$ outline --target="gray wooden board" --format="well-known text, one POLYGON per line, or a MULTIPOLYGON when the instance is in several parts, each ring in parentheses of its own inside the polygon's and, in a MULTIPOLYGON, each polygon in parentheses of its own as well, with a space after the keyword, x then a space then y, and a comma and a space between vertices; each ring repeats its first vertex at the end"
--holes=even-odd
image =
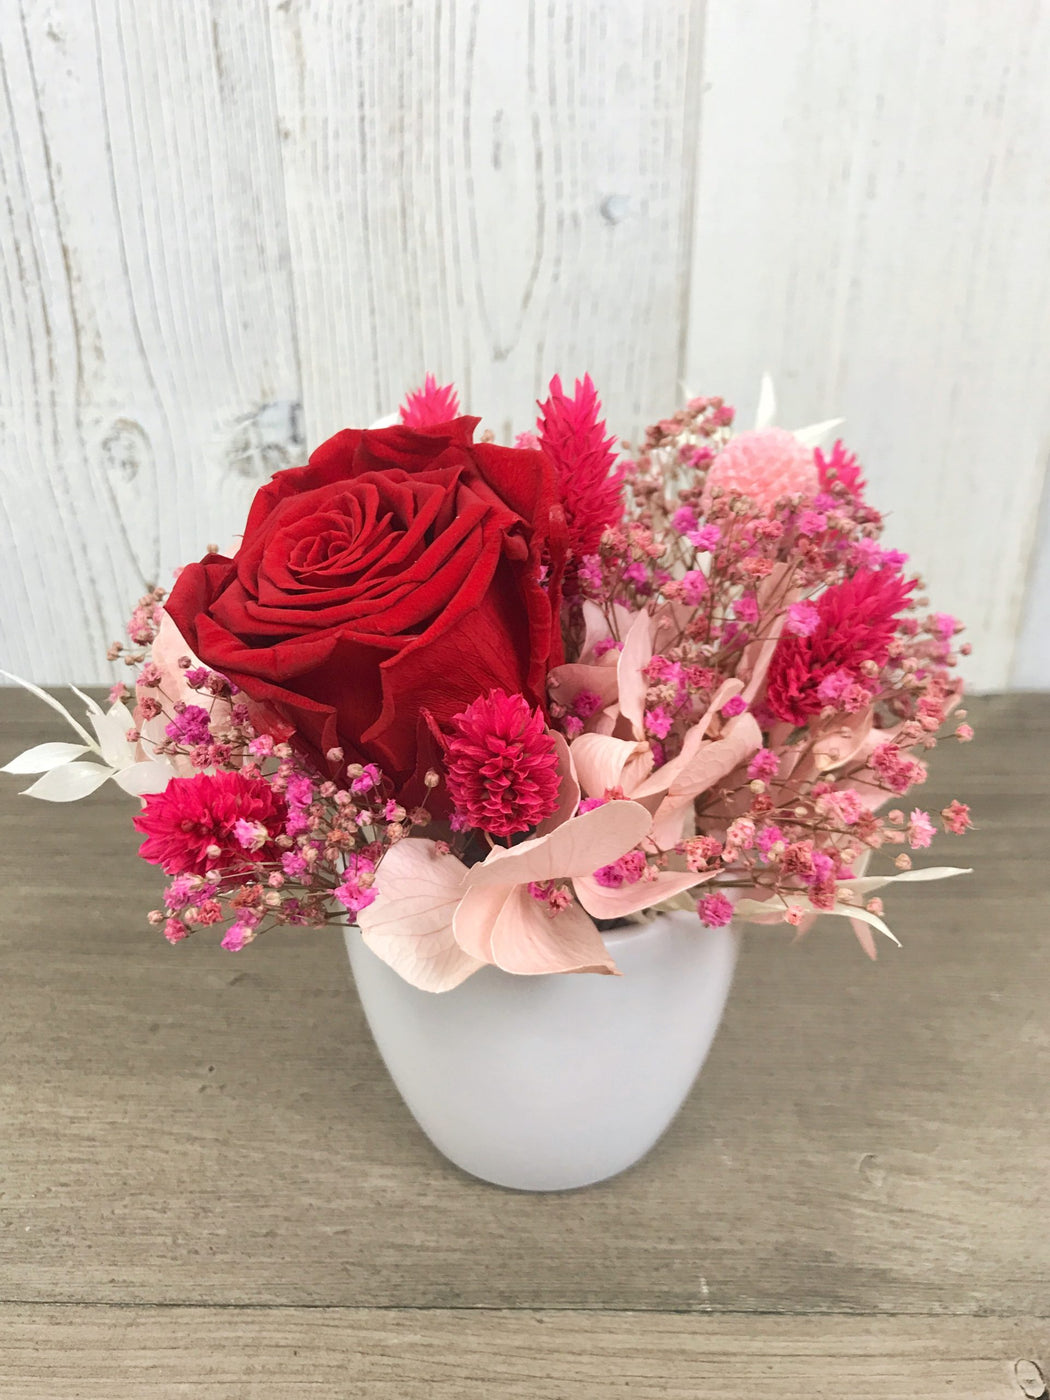
POLYGON ((826 1318, 669 1315, 607 1312, 425 1312, 342 1309, 162 1309, 43 1306, 0 1309, 7 1356, 0 1363, 0 1400, 167 1400, 194 1395, 220 1400, 491 1400, 602 1400, 628 1395, 631 1400, 842 1400, 928 1400, 936 1395, 964 1400, 1022 1400, 1020 1381, 1040 1375, 1043 1366, 1032 1357, 1047 1349, 1048 1327, 1013 1319, 826 1318))
MULTIPOLYGON (((721 1033, 687 1108, 647 1160, 617 1180, 577 1193, 529 1197, 467 1179, 437 1156, 404 1110, 369 1041, 337 934, 282 934, 235 956, 200 941, 172 949, 143 920, 160 884, 136 856, 130 801, 115 791, 66 807, 15 797, 19 780, 4 777, 0 802, 0 1297, 12 1304, 322 1305, 371 1309, 584 1309, 710 1313, 863 1314, 902 1314, 959 1314, 966 1337, 969 1316, 1050 1317, 1050 1232, 1046 1227, 1050 1063, 1043 872, 1050 827, 1050 698, 1013 695, 973 703, 978 742, 940 747, 922 804, 935 811, 955 794, 972 803, 979 830, 935 857, 977 867, 970 879, 891 892, 886 901, 904 949, 885 945, 875 966, 861 955, 847 926, 831 920, 794 945, 782 930, 751 930, 721 1033)), ((0 760, 60 732, 29 697, 3 694, 0 760)), ((51 1318, 69 1319, 85 1349, 105 1313, 42 1309, 10 1313, 16 1338, 51 1318)))

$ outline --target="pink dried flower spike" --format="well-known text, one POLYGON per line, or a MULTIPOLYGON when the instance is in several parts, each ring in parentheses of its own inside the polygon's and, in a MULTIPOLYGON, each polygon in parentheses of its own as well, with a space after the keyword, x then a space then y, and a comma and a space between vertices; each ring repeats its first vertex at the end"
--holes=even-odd
POLYGON ((407 427, 418 430, 448 422, 461 415, 457 394, 453 384, 439 386, 433 373, 426 373, 423 388, 409 392, 399 410, 402 424, 407 427))
POLYGON ((570 548, 576 558, 597 553, 605 528, 618 526, 623 518, 622 471, 615 468, 614 438, 605 436, 606 424, 600 418, 601 406, 589 374, 576 381, 572 398, 564 393, 559 375, 554 376, 550 382, 548 399, 541 404, 537 426, 542 446, 555 465, 568 525, 570 548))

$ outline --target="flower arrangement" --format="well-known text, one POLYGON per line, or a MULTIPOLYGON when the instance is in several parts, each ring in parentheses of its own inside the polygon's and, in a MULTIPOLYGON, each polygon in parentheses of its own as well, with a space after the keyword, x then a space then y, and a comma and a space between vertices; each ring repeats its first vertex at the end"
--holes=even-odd
MULTIPOLYGON (((84 797, 109 779, 139 799, 140 854, 169 877, 160 906, 147 916, 172 944, 209 927, 235 952, 273 928, 355 921, 369 947, 414 986, 440 993, 489 963, 511 973, 616 972, 602 932, 668 908, 695 908, 698 934, 736 918, 803 930, 819 912, 849 917, 864 950, 874 958, 873 928, 892 938, 876 890, 894 880, 927 880, 962 872, 949 868, 912 869, 911 853, 931 846, 935 819, 901 799, 926 778, 925 755, 954 711, 954 739, 967 742, 954 617, 931 612, 904 555, 885 547, 857 460, 841 443, 819 448, 834 423, 794 432, 775 427, 768 381, 756 429, 733 434, 733 410, 719 398, 696 398, 618 454, 589 376, 568 391, 554 378, 533 431, 502 447, 459 410, 456 392, 429 377, 386 426, 337 433, 301 467, 280 472, 257 492, 236 553, 214 550, 180 570, 170 594, 150 588, 109 655, 135 673, 114 686, 106 710, 82 693, 89 730, 36 686, 27 687, 66 716, 79 742, 42 744, 11 761, 5 771, 40 775, 26 793, 55 802, 84 797), (865 874, 870 855, 890 854, 893 873, 865 874)), ((961 835, 971 824, 967 806, 955 800, 939 814, 946 833, 961 835)))

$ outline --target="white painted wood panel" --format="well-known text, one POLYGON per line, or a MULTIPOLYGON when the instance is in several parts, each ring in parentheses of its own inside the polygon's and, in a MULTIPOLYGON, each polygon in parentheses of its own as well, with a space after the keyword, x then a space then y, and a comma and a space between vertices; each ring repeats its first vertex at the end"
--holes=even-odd
POLYGON ((1010 681, 1014 689, 1050 690, 1050 462, 1048 464, 1036 540, 1029 561, 1025 605, 1014 655, 1014 663, 1010 681))
POLYGON ((705 42, 703 107, 687 377, 693 388, 721 388, 750 413, 763 367, 776 375, 787 426, 843 413, 849 438, 867 466, 873 500, 892 514, 892 539, 920 562, 937 606, 965 618, 976 650, 967 672, 977 688, 1002 688, 1010 672, 1050 435, 1050 107, 1050 6, 1018 0, 916 0, 911 5, 842 3, 838 0, 709 0, 705 42))
POLYGON ((265 11, 248 0, 185 4, 12 0, 0 6, 0 174, 5 194, 0 249, 0 549, 5 562, 0 665, 42 681, 106 679, 105 651, 146 582, 169 580, 174 567, 233 534, 257 483, 302 452, 292 406, 300 397, 288 263, 282 180, 265 11))
POLYGON ((788 425, 841 411, 899 544, 924 565, 936 604, 967 619, 976 648, 969 676, 984 688, 1028 678, 1045 616, 1030 593, 1028 632, 1017 646, 1025 579, 1044 587, 1029 557, 1050 435, 1050 103, 1050 6, 1025 0, 867 6, 827 0, 481 0, 179 0, 11 0, 0 13, 0 549, 9 564, 0 601, 0 664, 44 681, 105 679, 103 652, 142 586, 235 532, 255 485, 335 429, 388 411, 427 368, 451 378, 501 438, 525 426, 551 373, 593 372, 616 430, 631 434, 674 402, 679 383, 734 398, 748 417, 763 367, 774 371, 788 425))
POLYGON ((556 370, 568 377, 591 370, 619 432, 638 427, 666 408, 676 393, 686 304, 703 11, 693 0, 544 0, 434 0, 366 5, 273 0, 274 56, 285 147, 289 215, 308 433, 312 441, 393 408, 427 368, 458 382, 464 403, 503 437, 534 424, 534 400, 556 370))

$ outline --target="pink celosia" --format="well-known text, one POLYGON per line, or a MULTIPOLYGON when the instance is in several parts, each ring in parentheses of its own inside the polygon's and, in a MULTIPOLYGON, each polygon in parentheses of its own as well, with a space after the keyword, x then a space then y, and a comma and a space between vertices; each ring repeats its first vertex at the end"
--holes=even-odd
POLYGON ((133 818, 133 824, 146 838, 139 849, 142 858, 172 874, 183 873, 202 874, 210 870, 243 866, 255 860, 276 859, 277 851, 267 846, 249 856, 236 838, 235 829, 238 820, 263 823, 273 840, 281 831, 287 812, 285 801, 263 779, 248 779, 237 771, 170 779, 163 792, 146 795, 144 809, 133 818))
POLYGON ((589 374, 581 381, 577 379, 572 398, 564 393, 560 377, 556 375, 550 382, 548 399, 541 404, 537 424, 543 449, 554 464, 568 527, 570 549, 577 558, 597 552, 605 528, 617 526, 623 518, 622 470, 615 468, 614 438, 605 436, 606 424, 599 418, 601 407, 589 374))
POLYGON ((742 433, 732 438, 713 460, 705 483, 702 501, 704 510, 710 509, 716 488, 724 492, 744 495, 766 512, 783 496, 814 495, 820 486, 813 450, 803 445, 794 434, 784 429, 769 428, 742 433))
POLYGON ((796 528, 800 536, 811 536, 821 534, 827 527, 827 517, 823 512, 812 510, 804 510, 799 515, 796 522, 796 528))
POLYGON ((617 889, 627 885, 637 884, 645 872, 647 864, 644 854, 639 851, 631 851, 616 861, 595 871, 593 877, 602 888, 617 889))
POLYGON ((241 951, 247 942, 251 941, 254 936, 254 931, 260 921, 260 916, 245 910, 235 922, 230 926, 221 942, 221 947, 228 951, 241 951))
POLYGON ((874 750, 869 760, 870 767, 877 777, 892 791, 901 796, 912 786, 924 781, 926 776, 925 766, 919 761, 911 758, 893 743, 887 742, 874 750))
POLYGON ((826 701, 819 695, 821 684, 835 672, 843 672, 851 681, 862 682, 866 662, 880 668, 885 664, 896 627, 897 615, 906 605, 916 581, 905 582, 899 574, 885 570, 862 570, 828 589, 817 599, 818 623, 808 636, 783 636, 774 652, 768 675, 767 702, 777 716, 795 724, 804 724, 810 716, 819 713, 826 701))
POLYGON ((723 893, 713 893, 698 899, 697 910, 702 923, 708 927, 724 927, 731 922, 734 910, 732 902, 723 893))
POLYGON ((418 430, 449 422, 459 416, 460 410, 457 394, 453 385, 438 386, 435 376, 427 372, 422 388, 408 393, 400 409, 401 422, 407 427, 418 430))
POLYGON ((504 837, 533 828, 557 809, 559 794, 558 758, 553 737, 547 732, 541 709, 532 710, 523 696, 495 689, 452 718, 453 734, 446 746, 447 786, 458 816, 468 825, 504 837))
POLYGON ((840 439, 835 441, 830 454, 826 456, 819 448, 815 449, 814 454, 821 490, 830 491, 836 483, 842 484, 851 496, 858 498, 862 496, 866 486, 855 455, 847 451, 840 439))

